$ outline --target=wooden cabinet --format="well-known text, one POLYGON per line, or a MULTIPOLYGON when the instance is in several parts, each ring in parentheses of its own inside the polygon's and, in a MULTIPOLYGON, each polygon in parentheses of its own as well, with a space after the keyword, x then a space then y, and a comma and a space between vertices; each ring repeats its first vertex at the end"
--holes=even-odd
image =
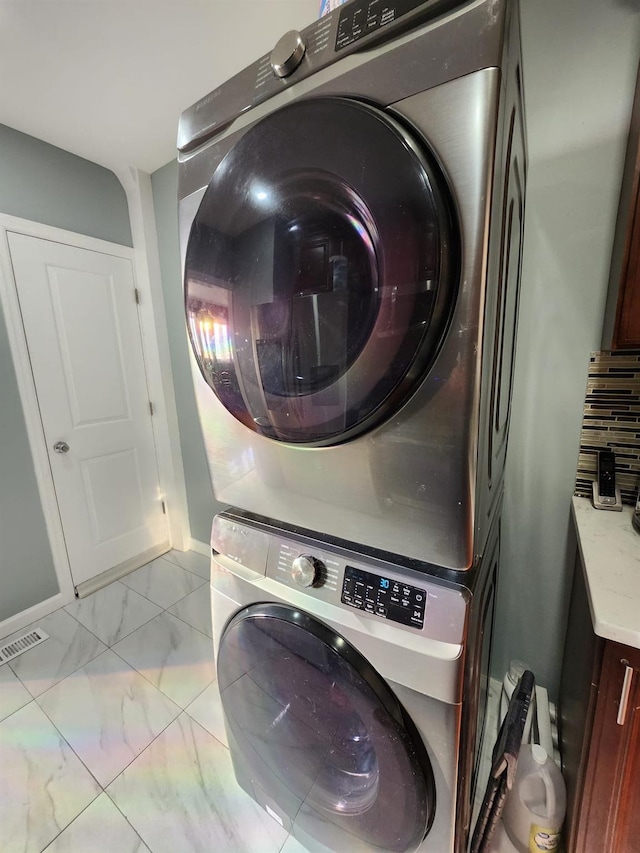
POLYGON ((640 348, 640 73, 639 73, 632 113, 630 130, 624 169, 612 259, 610 286, 618 289, 617 306, 611 348, 615 350, 640 348))
POLYGON ((640 192, 636 196, 632 230, 630 234, 630 246, 626 261, 625 273, 621 282, 614 332, 613 349, 635 349, 640 348, 640 192))
POLYGON ((600 851, 604 853, 639 853, 640 843, 640 651, 606 640, 603 655, 600 682, 581 798, 578 810, 579 819, 576 826, 574 851, 600 851))
POLYGON ((567 853, 640 853, 640 650, 595 637, 591 628, 581 566, 577 564, 575 573, 564 658, 559 708, 564 773, 567 784, 568 804, 566 829, 567 853))

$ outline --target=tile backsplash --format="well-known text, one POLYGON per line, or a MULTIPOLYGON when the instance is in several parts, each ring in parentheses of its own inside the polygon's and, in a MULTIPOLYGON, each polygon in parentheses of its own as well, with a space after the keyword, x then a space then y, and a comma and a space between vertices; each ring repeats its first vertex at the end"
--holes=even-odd
POLYGON ((616 480, 621 489, 623 503, 634 504, 640 480, 640 351, 603 351, 591 354, 582 427, 575 494, 580 496, 591 497, 592 493, 591 483, 596 477, 598 449, 611 449, 616 455, 616 480))

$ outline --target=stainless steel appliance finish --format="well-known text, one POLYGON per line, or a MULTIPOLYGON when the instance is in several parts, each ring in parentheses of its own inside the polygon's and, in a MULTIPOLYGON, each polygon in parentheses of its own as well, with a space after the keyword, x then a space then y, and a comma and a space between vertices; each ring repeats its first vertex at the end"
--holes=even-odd
POLYGON ((310 851, 419 851, 423 853, 462 853, 466 851, 484 718, 500 527, 494 526, 485 555, 478 568, 463 575, 465 583, 412 570, 389 555, 367 556, 342 543, 315 538, 231 511, 215 517, 212 532, 211 599, 218 678, 230 750, 237 779, 243 787, 310 851), (314 561, 315 582, 301 589, 295 569, 300 561, 314 561))
POLYGON ((190 336, 198 362, 194 367, 196 393, 216 498, 223 503, 284 523, 455 570, 471 569, 482 553, 501 495, 511 399, 526 178, 526 151, 517 3, 506 0, 479 0, 463 3, 397 1, 391 18, 376 16, 374 3, 353 0, 299 33, 306 52, 284 79, 274 74, 269 54, 184 112, 179 129, 179 212, 190 336))

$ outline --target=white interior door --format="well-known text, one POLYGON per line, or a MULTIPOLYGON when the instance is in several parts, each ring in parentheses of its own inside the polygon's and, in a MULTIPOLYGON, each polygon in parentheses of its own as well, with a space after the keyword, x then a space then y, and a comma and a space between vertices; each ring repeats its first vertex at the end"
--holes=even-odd
POLYGON ((128 259, 15 233, 8 233, 10 252, 44 432, 74 584, 77 585, 153 549, 168 548, 168 527, 161 500, 132 264, 128 259))

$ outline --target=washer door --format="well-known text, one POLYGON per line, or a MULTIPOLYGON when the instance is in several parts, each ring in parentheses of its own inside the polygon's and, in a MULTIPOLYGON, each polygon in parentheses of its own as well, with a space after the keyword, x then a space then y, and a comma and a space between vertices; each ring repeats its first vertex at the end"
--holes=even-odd
POLYGON ((296 102, 260 120, 242 136, 215 171, 192 225, 185 262, 185 300, 191 343, 204 378, 228 410, 252 430, 281 441, 321 446, 342 442, 389 418, 410 396, 435 358, 455 301, 458 275, 458 256, 444 179, 427 153, 397 121, 372 106, 342 98, 319 98, 296 102))
POLYGON ((418 734, 395 697, 381 677, 346 640, 309 615, 288 606, 265 604, 251 606, 237 613, 223 632, 218 652, 218 679, 234 768, 241 784, 257 799, 297 825, 300 831, 337 849, 358 850, 361 842, 385 851, 414 851, 430 828, 435 812, 435 790, 431 766, 418 734))

